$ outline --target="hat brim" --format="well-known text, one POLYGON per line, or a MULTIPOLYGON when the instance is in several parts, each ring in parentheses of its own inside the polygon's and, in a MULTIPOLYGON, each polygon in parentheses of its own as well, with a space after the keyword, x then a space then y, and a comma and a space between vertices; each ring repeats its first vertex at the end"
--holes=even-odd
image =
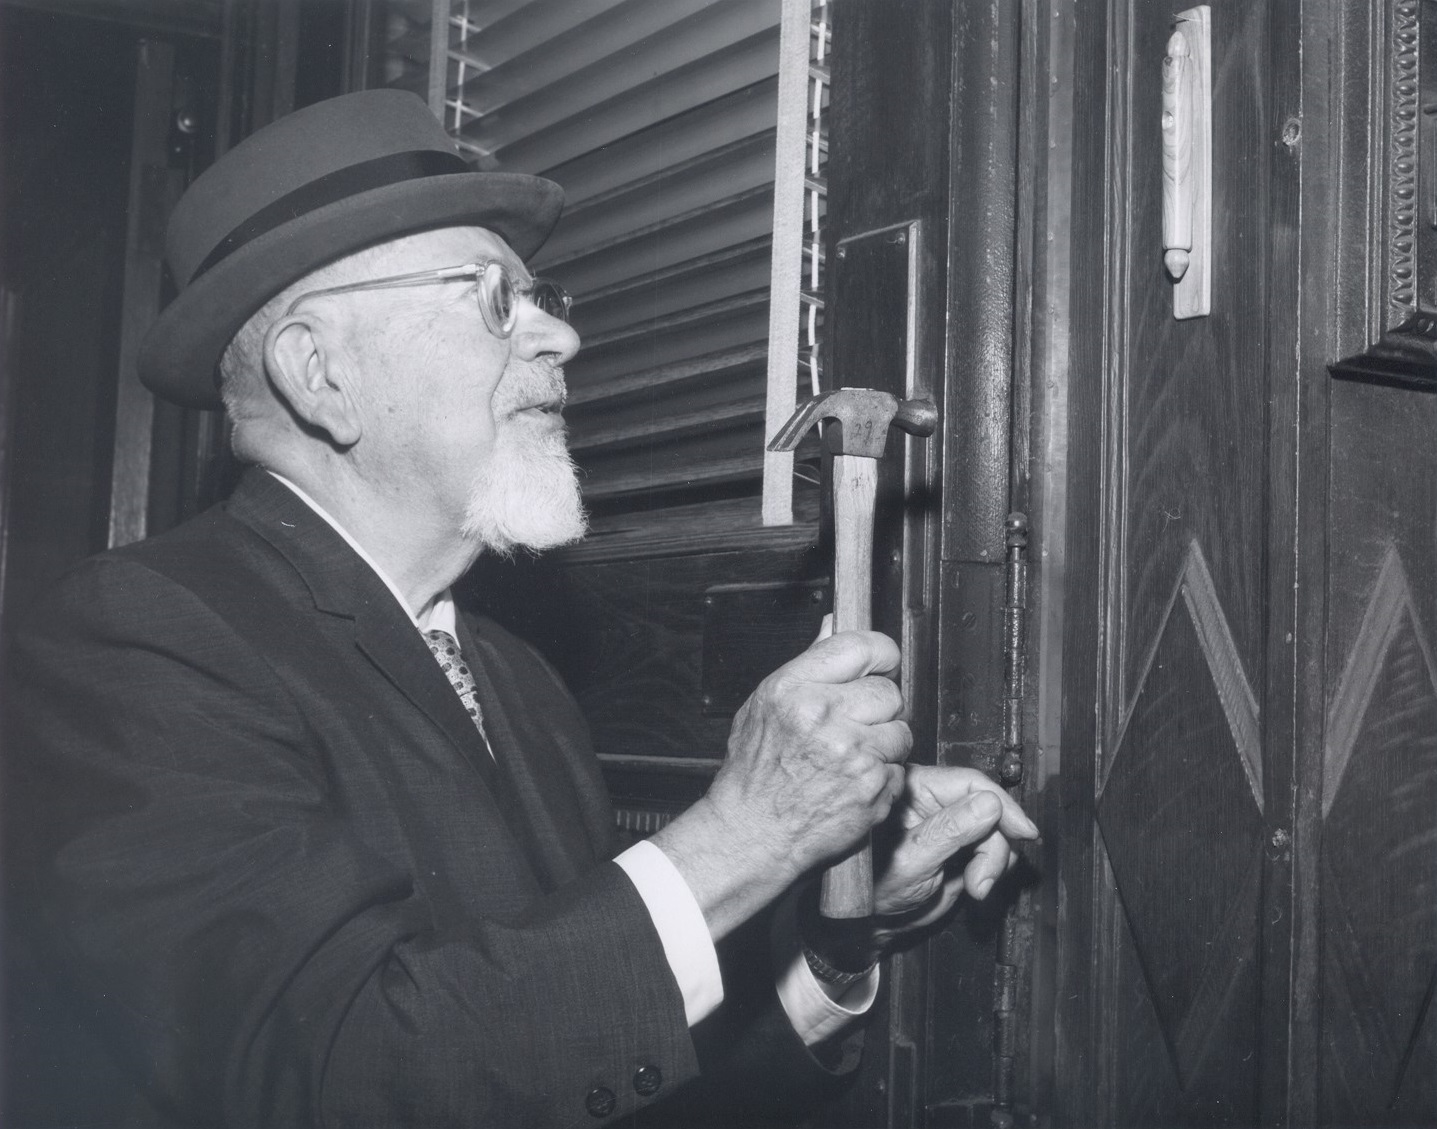
POLYGON ((158 317, 141 344, 137 363, 141 381, 155 393, 189 408, 222 408, 216 369, 226 347, 243 324, 276 294, 320 266, 380 242, 424 230, 450 226, 480 226, 497 233, 525 260, 546 240, 562 209, 563 191, 551 181, 518 173, 468 172, 427 177, 378 188, 307 213, 239 247, 184 288, 158 317))

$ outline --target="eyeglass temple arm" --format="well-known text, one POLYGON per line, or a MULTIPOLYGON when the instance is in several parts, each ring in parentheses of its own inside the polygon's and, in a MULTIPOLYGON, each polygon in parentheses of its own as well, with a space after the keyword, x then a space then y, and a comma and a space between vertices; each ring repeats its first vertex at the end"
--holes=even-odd
POLYGON ((472 263, 459 266, 408 273, 381 279, 345 284, 310 292, 309 297, 371 289, 391 288, 476 276, 487 267, 489 263, 472 263))

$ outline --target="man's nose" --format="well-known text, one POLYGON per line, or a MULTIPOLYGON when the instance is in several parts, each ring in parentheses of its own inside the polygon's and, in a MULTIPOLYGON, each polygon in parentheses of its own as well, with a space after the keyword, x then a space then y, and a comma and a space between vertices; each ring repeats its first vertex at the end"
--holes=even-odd
POLYGON ((511 338, 512 347, 521 358, 528 360, 547 358, 562 366, 578 352, 580 341, 577 333, 567 322, 546 312, 530 300, 521 298, 511 338))

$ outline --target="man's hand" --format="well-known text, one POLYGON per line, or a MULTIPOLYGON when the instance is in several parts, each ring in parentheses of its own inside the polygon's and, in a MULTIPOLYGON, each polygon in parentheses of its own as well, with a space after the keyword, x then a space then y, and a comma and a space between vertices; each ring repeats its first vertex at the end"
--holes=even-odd
POLYGON ((894 682, 901 655, 893 641, 875 632, 848 632, 818 639, 807 651, 768 676, 735 716, 726 761, 704 798, 652 839, 677 866, 695 894, 716 939, 782 892, 803 872, 843 854, 886 817, 904 787, 903 765, 912 743, 901 693, 894 682))
POLYGON ((981 901, 997 881, 1018 859, 1011 842, 1038 838, 1038 829, 1005 791, 980 771, 966 768, 914 766, 908 769, 903 796, 875 838, 875 915, 864 919, 833 921, 818 917, 815 891, 801 903, 800 930, 808 944, 831 965, 845 971, 860 971, 897 946, 903 936, 938 922, 949 913, 963 891, 981 901))
POLYGON ((751 841, 768 840, 774 857, 790 858, 797 872, 844 852, 887 816, 905 781, 902 767, 912 743, 901 693, 893 680, 901 657, 893 641, 876 632, 855 632, 823 638, 765 680, 735 716, 726 762, 709 793, 712 802, 723 807, 751 841))
POLYGON ((875 904, 877 915, 910 914, 921 907, 925 912, 910 925, 915 928, 943 916, 964 890, 980 901, 1017 859, 1010 842, 1036 839, 1039 831, 1018 805, 999 785, 975 769, 915 766, 908 770, 904 793, 887 830, 893 831, 891 853, 877 864, 881 869, 875 877, 875 904), (962 870, 948 870, 949 860, 969 846, 973 848, 962 870))

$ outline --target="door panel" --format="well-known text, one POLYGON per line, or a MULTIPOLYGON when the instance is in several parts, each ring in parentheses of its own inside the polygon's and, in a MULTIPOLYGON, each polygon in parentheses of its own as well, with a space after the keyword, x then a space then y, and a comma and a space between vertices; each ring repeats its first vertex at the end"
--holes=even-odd
POLYGON ((1077 159, 1074 200, 1102 200, 1103 226, 1074 258, 1103 266, 1102 308, 1078 323, 1070 395, 1102 404, 1095 428, 1069 438, 1092 452, 1100 481, 1076 485, 1098 515, 1097 528, 1071 528, 1068 556, 1096 566, 1070 575, 1067 600, 1098 605, 1092 631, 1070 633, 1065 669, 1096 668, 1096 728, 1065 734, 1065 788, 1070 808, 1091 812, 1091 858, 1071 843, 1068 896, 1091 899, 1091 930, 1062 939, 1085 948, 1091 982, 1058 989, 1064 995, 1091 992, 1088 1016, 1067 1007, 1070 1020, 1088 1023, 1094 1079, 1059 1075, 1060 1099, 1073 1123, 1120 1125, 1255 1125, 1261 1116, 1263 916, 1274 908, 1264 855, 1274 824, 1286 818, 1283 802, 1271 800, 1274 757, 1292 756, 1267 743, 1264 695, 1268 663, 1270 571, 1291 565, 1269 556, 1269 465, 1284 436, 1272 426, 1272 342, 1296 331, 1292 312, 1276 316, 1270 266, 1275 176, 1276 27, 1286 2, 1212 5, 1213 297, 1210 316, 1176 320, 1162 253, 1162 69, 1175 6, 1150 0, 1115 0, 1079 8, 1077 18, 1106 19, 1106 90, 1077 91, 1078 134, 1101 146, 1102 161, 1077 159), (1093 537, 1095 553, 1072 542, 1093 537))
POLYGON ((1320 1119, 1326 1126, 1430 1124, 1437 1113, 1437 1018, 1432 1004, 1437 965, 1437 589, 1436 481, 1428 454, 1437 436, 1437 397, 1405 390, 1334 382, 1332 389, 1332 543, 1328 645, 1329 697, 1323 769, 1320 887, 1321 1050, 1320 1119), (1394 453, 1416 451, 1415 461, 1394 453))
POLYGON ((1437 308, 1437 141, 1431 111, 1437 86, 1437 5, 1428 0, 1378 0, 1315 12, 1312 56, 1342 96, 1331 105, 1332 175, 1315 182, 1326 191, 1308 235, 1323 260, 1339 265, 1315 281, 1303 302, 1329 318, 1326 360, 1344 359, 1332 369, 1353 379, 1323 381, 1328 413, 1322 451, 1327 470, 1323 545, 1325 630, 1322 634, 1321 738, 1308 750, 1313 832, 1298 846, 1310 859, 1311 929, 1302 931, 1293 1030, 1314 1032, 1294 1042, 1310 1082, 1310 1121, 1330 1127, 1437 1124, 1437 1021, 1432 1000, 1437 969, 1437 476, 1437 367, 1429 355, 1405 386, 1393 385, 1394 371, 1381 358, 1352 367, 1437 308), (1323 211, 1338 221, 1322 226, 1323 211))
POLYGON ((1059 930, 1057 1114, 1069 1124, 1411 1126, 1437 1122, 1437 402, 1437 349, 1402 380, 1382 368, 1402 332, 1437 335, 1412 314, 1437 310, 1436 137, 1421 113, 1437 99, 1437 2, 1392 0, 1368 4, 1214 3, 1214 285, 1211 317, 1176 321, 1161 266, 1157 83, 1172 12, 1147 0, 1077 0, 1072 262, 1102 264, 1101 289, 1072 267, 1069 415, 1071 518, 1064 547, 1063 780, 1065 811, 1059 930))

